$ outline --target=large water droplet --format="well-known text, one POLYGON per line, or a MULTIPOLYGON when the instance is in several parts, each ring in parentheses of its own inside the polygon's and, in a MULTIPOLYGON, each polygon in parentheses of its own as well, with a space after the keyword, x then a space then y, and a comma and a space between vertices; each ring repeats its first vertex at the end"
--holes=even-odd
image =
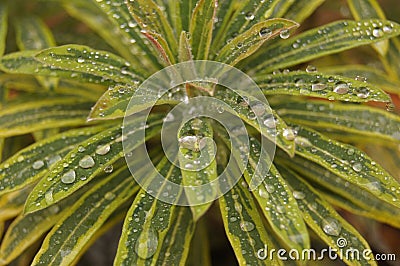
POLYGON ((374 37, 378 38, 383 36, 384 35, 384 31, 383 33, 382 29, 378 28, 375 28, 372 33, 374 37))
POLYGON ((341 226, 337 220, 331 217, 328 217, 323 220, 321 225, 324 232, 329 235, 333 236, 337 236, 339 235, 341 230, 341 226))
POLYGON ((243 221, 240 223, 240 227, 242 231, 246 232, 250 232, 250 231, 254 230, 255 226, 253 223, 247 221, 243 221))
POLYGON ((106 167, 105 166, 104 171, 106 173, 112 173, 113 171, 113 165, 110 165, 106 167))
POLYGON ((262 116, 266 111, 266 110, 265 106, 261 103, 258 103, 252 106, 251 107, 252 111, 258 116, 262 116))
POLYGON ((84 63, 85 61, 86 60, 81 57, 80 56, 77 60, 78 63, 84 63))
POLYGON ((240 203, 236 202, 235 201, 234 206, 235 210, 240 213, 242 212, 243 207, 240 203))
POLYGON ((35 161, 32 165, 32 168, 36 170, 37 170, 41 169, 44 165, 44 162, 41 160, 37 160, 39 161, 35 161))
POLYGON ((290 31, 286 29, 282 30, 280 33, 280 37, 283 39, 288 39, 290 36, 290 31))
POLYGON ((343 82, 338 82, 335 87, 333 91, 338 94, 343 95, 343 94, 347 94, 349 90, 349 88, 348 84, 347 84, 343 82))
POLYGON ((153 256, 157 250, 158 244, 158 238, 157 234, 154 229, 151 227, 141 233, 136 242, 134 248, 135 251, 138 256, 143 259, 147 259, 153 256))
POLYGON ((74 170, 70 170, 67 172, 61 177, 61 181, 66 184, 70 184, 74 182, 76 177, 76 174, 74 170))
POLYGON ((79 161, 79 165, 80 167, 85 169, 93 167, 95 165, 95 161, 94 160, 91 156, 87 155, 86 155, 79 161))
POLYGON ((285 129, 284 129, 283 133, 283 137, 288 140, 291 141, 295 139, 295 135, 292 129, 287 128, 285 129))
POLYGON ((273 129, 271 128, 275 128, 275 121, 274 117, 270 117, 268 118, 265 120, 264 120, 263 124, 268 128, 273 129))
POLYGON ((268 193, 273 193, 275 191, 275 187, 271 184, 266 184, 265 187, 268 193))
POLYGON ((269 198, 269 194, 268 193, 264 188, 260 188, 258 191, 258 192, 260 196, 261 197, 266 199, 269 198))
POLYGON ((371 191, 377 194, 382 194, 381 186, 380 182, 376 181, 372 182, 371 182, 367 184, 366 183, 366 187, 371 191))
POLYGON ((104 144, 106 145, 100 146, 96 149, 96 154, 101 155, 105 155, 109 152, 111 148, 109 144, 104 144))
POLYGON ((352 167, 354 171, 359 172, 362 170, 362 166, 361 163, 354 163, 352 167))
POLYGON ((271 36, 272 34, 272 30, 268 28, 262 28, 259 32, 260 37, 262 38, 266 38, 271 36))
POLYGON ((183 148, 198 152, 199 151, 204 147, 205 142, 200 140, 202 139, 196 136, 184 136, 186 137, 181 137, 179 140, 180 147, 183 148))
POLYGON ((245 19, 251 21, 249 20, 253 20, 255 17, 253 13, 251 12, 247 12, 245 15, 245 19))
POLYGON ((54 191, 50 190, 46 192, 45 195, 45 199, 46 203, 50 205, 51 204, 52 204, 54 200, 53 197, 53 192, 54 191))
POLYGON ((305 194, 301 191, 293 191, 293 194, 294 198, 300 200, 305 198, 305 194))
POLYGON ((312 84, 312 91, 319 91, 324 90, 327 86, 327 85, 322 83, 318 83, 316 84, 312 84))
POLYGON ((316 67, 312 65, 308 65, 306 68, 306 72, 309 73, 313 73, 317 72, 317 68, 316 67))

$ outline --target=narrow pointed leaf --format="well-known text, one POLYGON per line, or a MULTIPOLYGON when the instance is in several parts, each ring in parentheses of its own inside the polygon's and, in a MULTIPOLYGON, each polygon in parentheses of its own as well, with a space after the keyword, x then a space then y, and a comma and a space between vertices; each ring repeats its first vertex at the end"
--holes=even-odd
MULTIPOLYGON (((104 171, 107 172, 112 171, 113 163, 124 156, 124 152, 122 144, 122 130, 120 125, 101 132, 83 142, 71 151, 60 161, 53 167, 52 171, 47 174, 37 185, 28 198, 25 208, 25 212, 30 213, 42 209, 67 197, 90 181, 96 176, 104 171), (52 191, 52 203, 45 199, 45 193, 52 191)), ((146 131, 146 138, 150 138, 159 132, 161 121, 159 117, 155 116, 148 119, 148 124, 149 128, 146 131)), ((134 135, 140 133, 141 121, 135 120, 125 126, 131 137, 135 140, 134 135)), ((131 149, 133 149, 145 141, 144 139, 132 144, 131 149)))
MULTIPOLYGON (((148 45, 145 37, 140 32, 140 28, 137 23, 131 15, 124 0, 102 1, 100 2, 91 0, 101 10, 108 21, 107 22, 114 26, 114 29, 119 36, 120 39, 125 43, 124 48, 134 55, 135 59, 132 63, 136 68, 140 68, 140 64, 144 66, 144 68, 149 69, 148 73, 154 73, 160 66, 157 60, 155 51, 148 45)), ((101 28, 97 30, 102 30, 101 28)))
POLYGON ((388 72, 392 78, 396 78, 394 79, 400 80, 400 67, 398 63, 400 59, 400 52, 399 54, 400 46, 400 40, 395 38, 394 38, 389 41, 389 46, 388 51, 385 57, 381 57, 381 61, 383 62, 386 72, 388 72))
POLYGON ((248 30, 233 39, 218 52, 218 56, 214 59, 217 61, 232 65, 236 64, 240 61, 248 57, 252 54, 257 51, 262 44, 270 39, 275 37, 284 31, 288 31, 299 26, 296 22, 284 19, 276 18, 278 19, 272 19, 256 24, 248 30))
POLYGON ((131 15, 139 25, 142 30, 151 31, 160 35, 164 37, 171 50, 174 54, 175 59, 177 55, 176 53, 178 45, 177 38, 174 34, 173 30, 165 14, 156 3, 152 0, 136 0, 134 1, 127 1, 125 2, 131 15))
POLYGON ((400 116, 394 114, 383 110, 364 105, 340 104, 332 104, 328 102, 318 101, 289 101, 281 104, 274 105, 274 109, 287 121, 304 125, 322 130, 328 130, 333 129, 378 138, 395 142, 400 142, 400 116))
POLYGON ((192 17, 193 11, 198 1, 199 0, 189 0, 185 1, 180 1, 179 10, 180 17, 182 21, 182 30, 189 32, 189 28, 191 23, 191 19, 192 17))
POLYGON ((331 76, 318 73, 309 73, 302 71, 292 71, 294 72, 265 75, 258 75, 255 79, 263 93, 266 95, 271 95, 280 94, 309 96, 333 100, 338 100, 356 102, 366 102, 371 101, 390 102, 391 100, 390 96, 376 86, 352 79, 338 76, 331 76))
POLYGON ((44 129, 60 127, 83 125, 86 123, 86 118, 93 103, 82 98, 64 97, 66 98, 59 97, 61 98, 39 99, 26 103, 11 105, 0 111, 0 137, 6 137, 20 135, 44 129))
POLYGON ((249 29, 254 25, 271 17, 273 7, 279 0, 266 1, 246 0, 245 1, 239 0, 235 0, 231 1, 220 1, 217 15, 218 19, 216 26, 217 30, 213 43, 212 51, 216 52, 220 49, 231 39, 249 29))
POLYGON ((212 143, 210 143, 213 137, 213 130, 208 121, 197 119, 189 122, 179 131, 178 136, 180 143, 186 143, 185 138, 197 139, 196 135, 203 135, 202 139, 196 141, 196 143, 189 143, 190 147, 180 147, 179 158, 183 182, 182 182, 185 187, 185 193, 192 212, 194 221, 199 220, 211 206, 218 192, 218 188, 211 183, 217 178, 217 166, 214 156, 216 152, 212 143), (192 133, 193 135, 190 134, 194 127, 197 129, 192 133), (198 205, 198 201, 206 203, 198 205), (198 159, 199 164, 193 164, 198 159), (206 142, 202 148, 202 142, 206 142), (190 156, 190 160, 187 160, 188 156, 190 156), (199 145, 201 147, 194 147, 199 145), (190 165, 191 169, 187 166, 190 165), (199 186, 204 186, 200 188, 199 186))
POLYGON ((188 37, 188 33, 182 31, 179 42, 179 51, 178 56, 179 62, 183 62, 193 60, 193 56, 191 50, 191 48, 188 37))
POLYGON ((212 266, 211 261, 210 242, 208 233, 207 229, 207 225, 204 219, 196 223, 196 229, 193 236, 188 256, 186 263, 187 265, 196 266, 212 266))
POLYGON ((283 17, 287 11, 297 0, 277 0, 275 4, 271 13, 271 17, 283 17))
MULTIPOLYGON (((350 10, 353 16, 356 20, 369 19, 373 18, 386 19, 385 15, 379 4, 376 0, 347 0, 350 10)), ((389 44, 389 40, 385 40, 372 45, 375 50, 380 54, 384 56, 387 52, 389 44)))
MULTIPOLYGON (((298 204, 303 214, 304 219, 309 227, 329 246, 335 249, 338 254, 347 254, 354 249, 361 253, 368 249, 371 249, 365 239, 358 233, 356 229, 343 219, 327 201, 309 184, 297 175, 283 167, 280 170, 285 177, 293 191, 293 193, 297 199, 298 204), (341 243, 342 239, 347 242, 341 243)), ((360 258, 351 258, 351 256, 343 256, 344 261, 352 265, 377 265, 374 260, 372 252, 367 256, 360 256, 360 258)))
MULTIPOLYGON (((265 265, 265 262, 259 258, 258 251, 266 246, 267 246, 269 250, 275 248, 267 232, 262 219, 258 211, 256 203, 253 198, 247 187, 243 187, 239 182, 229 192, 219 199, 221 213, 226 233, 240 265, 265 265)), ((267 261, 275 265, 282 265, 281 261, 276 257, 273 257, 272 260, 267 261)))
POLYGON ((0 2, 0 56, 2 56, 4 54, 6 46, 6 40, 8 23, 8 9, 7 4, 6 2, 2 2, 1 4, 0 2))
POLYGON ((0 165, 0 195, 21 189, 27 185, 31 184, 37 181, 50 170, 53 164, 60 160, 70 151, 75 148, 79 143, 84 141, 97 133, 105 127, 103 126, 93 127, 68 131, 35 143, 25 148, 14 155, 1 164, 0 165))
POLYGON ((137 192, 138 187, 132 178, 127 168, 123 168, 104 179, 87 192, 71 207, 68 210, 49 233, 45 239, 39 251, 33 260, 32 265, 69 265, 75 259, 75 255, 79 253, 79 251, 101 227, 117 208, 132 197, 137 192))
POLYGON ((251 66, 255 67, 257 71, 264 73, 272 72, 275 69, 288 67, 320 57, 346 50, 363 45, 370 44, 396 36, 400 33, 400 26, 394 22, 384 20, 372 19, 357 21, 337 21, 302 33, 283 42, 279 42, 263 49, 255 60, 250 63, 251 66), (375 28, 374 24, 380 25, 377 32, 375 28), (374 31, 376 35, 371 35, 374 31))
POLYGON ((318 164, 347 181, 374 195, 387 203, 392 205, 397 208, 400 208, 399 194, 395 191, 400 191, 400 185, 392 176, 363 152, 352 146, 332 140, 310 129, 303 127, 296 127, 295 129, 298 133, 296 144, 296 154, 318 164))
MULTIPOLYGON (((162 264, 161 258, 167 250, 161 248, 166 241, 165 237, 170 229, 177 225, 173 223, 175 214, 181 207, 163 202, 146 193, 144 190, 140 190, 127 214, 123 228, 116 257, 114 263, 116 265, 147 265, 162 264)), ((172 164, 164 157, 157 166, 157 169, 164 178, 177 184, 181 183, 180 169, 172 164)), ((166 181, 156 185, 159 189, 159 193, 167 192, 166 181)), ((157 182, 149 176, 150 184, 157 182)), ((189 212, 189 208, 185 207, 189 212)))
POLYGON ((20 215, 11 223, 1 244, 0 257, 5 263, 8 263, 15 259, 29 247, 42 237, 60 218, 67 210, 82 194, 82 192, 78 192, 69 198, 59 204, 53 205, 48 208, 35 213, 24 215, 20 215))
POLYGON ((195 7, 190 21, 190 25, 189 32, 191 35, 190 41, 193 55, 196 60, 207 60, 211 44, 214 20, 218 3, 217 0, 199 0, 195 7))

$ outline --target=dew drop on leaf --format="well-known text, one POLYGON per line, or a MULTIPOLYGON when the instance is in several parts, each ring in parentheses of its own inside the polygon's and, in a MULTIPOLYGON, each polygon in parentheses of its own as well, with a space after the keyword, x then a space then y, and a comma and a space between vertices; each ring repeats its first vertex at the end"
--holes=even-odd
POLYGON ((154 229, 151 227, 146 230, 142 231, 142 232, 136 241, 134 248, 136 253, 139 257, 143 259, 147 259, 153 256, 157 250, 158 244, 159 243, 157 234, 154 229))
POLYGON ((361 163, 355 163, 355 165, 354 163, 352 167, 353 169, 353 170, 357 172, 361 172, 362 168, 362 167, 361 163))
POLYGON ((108 200, 113 200, 115 198, 115 194, 111 192, 107 192, 104 196, 105 199, 108 200))
POLYGON ((44 162, 41 160, 37 160, 39 161, 35 161, 32 165, 32 168, 36 170, 37 170, 41 169, 44 165, 44 162))
POLYGON ((253 223, 246 221, 242 221, 240 224, 240 226, 241 230, 245 232, 249 232, 253 230, 254 230, 255 227, 253 223))
POLYGON ((312 84, 312 91, 319 91, 324 90, 327 86, 327 85, 322 83, 318 83, 316 84, 312 84))
POLYGON ((94 160, 91 156, 87 155, 86 155, 79 161, 79 165, 80 167, 85 169, 93 167, 95 165, 95 161, 94 160))
POLYGON ((53 197, 53 192, 54 191, 50 190, 46 192, 45 195, 45 199, 46 203, 50 205, 51 204, 52 204, 54 200, 53 197))
POLYGON ((300 200, 305 198, 305 194, 301 191, 293 191, 293 197, 296 199, 300 200))
POLYGON ((268 28, 262 28, 259 32, 259 36, 262 38, 266 38, 271 36, 272 34, 272 30, 268 28))
POLYGON ((269 194, 268 193, 265 189, 261 187, 262 188, 259 188, 258 192, 260 197, 265 198, 265 199, 269 198, 269 194))
POLYGON ((61 177, 61 181, 66 184, 70 184, 74 182, 76 177, 76 174, 74 170, 70 170, 67 172, 61 177))
POLYGON ((111 148, 109 144, 104 144, 106 145, 100 146, 96 149, 96 154, 101 155, 105 155, 109 152, 111 148))
POLYGON ((283 133, 283 137, 288 140, 291 141, 295 139, 295 135, 292 129, 287 128, 285 129, 284 129, 283 133))
POLYGON ((275 187, 273 185, 269 184, 268 184, 266 185, 265 186, 265 187, 268 193, 273 193, 275 191, 275 187))
POLYGON ((280 37, 283 39, 288 39, 290 36, 290 31, 287 29, 285 29, 280 32, 280 37))
POLYGON ((328 235, 334 236, 338 236, 339 235, 341 230, 341 226, 337 220, 333 218, 329 217, 328 217, 324 219, 323 218, 321 226, 324 232, 328 235))
POLYGON ((113 171, 113 165, 110 165, 106 167, 105 166, 104 171, 106 173, 112 173, 113 171))
POLYGON ((275 121, 273 117, 271 117, 267 118, 266 120, 264 120, 263 124, 268 128, 273 129, 271 128, 275 128, 275 121))
POLYGON ((347 84, 343 82, 338 82, 335 87, 333 91, 338 94, 343 95, 343 94, 347 94, 349 90, 349 88, 348 84, 347 84))
POLYGON ((312 65, 308 65, 306 68, 306 72, 309 73, 313 73, 317 72, 317 68, 316 67, 312 65))
POLYGON ((247 12, 245 15, 245 19, 249 21, 253 20, 255 17, 253 13, 251 12, 247 12))

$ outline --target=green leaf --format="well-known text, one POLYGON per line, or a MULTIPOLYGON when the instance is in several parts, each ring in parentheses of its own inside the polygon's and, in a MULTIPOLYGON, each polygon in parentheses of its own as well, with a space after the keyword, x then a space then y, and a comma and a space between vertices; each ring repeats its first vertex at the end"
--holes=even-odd
POLYGON ((357 79, 366 79, 368 83, 372 84, 375 86, 379 87, 388 92, 400 95, 400 82, 397 80, 391 77, 382 71, 378 69, 369 66, 361 65, 342 65, 338 66, 332 66, 320 68, 318 69, 323 73, 345 76, 350 78, 357 79))
POLYGON ((23 149, 5 161, 0 166, 0 195, 14 191, 22 188, 37 181, 46 174, 53 165, 55 163, 60 160, 70 151, 75 148, 80 143, 94 135, 104 128, 104 126, 85 128, 72 130, 56 135, 35 143, 23 149))
POLYGON ((295 157, 289 161, 289 157, 280 152, 278 157, 274 157, 279 161, 279 163, 297 171, 311 182, 329 191, 336 194, 345 199, 346 203, 350 206, 350 204, 355 205, 369 213, 376 219, 385 223, 389 224, 398 228, 400 225, 400 208, 395 207, 391 204, 373 194, 371 191, 375 190, 379 191, 381 187, 380 183, 370 183, 369 188, 365 189, 356 184, 350 182, 333 173, 328 169, 300 157, 295 157))
POLYGON ((24 134, 44 129, 59 127, 82 125, 86 123, 86 118, 93 103, 81 98, 66 97, 62 98, 38 99, 34 101, 16 104, 7 106, 8 107, 0 111, 0 122, 1 126, 0 131, 0 137, 6 137, 24 134))
POLYGON ((400 189, 399 183, 386 171, 363 152, 352 146, 335 141, 324 136, 310 129, 304 127, 296 126, 294 131, 297 131, 296 146, 296 154, 322 166, 331 172, 339 176, 346 181, 353 184, 370 193, 396 208, 400 208, 400 203, 399 196, 396 190, 400 189))
POLYGON ((357 81, 353 79, 337 76, 331 76, 318 73, 309 73, 301 71, 288 72, 266 75, 260 75, 255 77, 255 80, 258 84, 260 88, 265 95, 274 95, 278 94, 310 96, 332 100, 338 100, 356 102, 366 102, 370 101, 391 102, 390 96, 380 89, 370 84, 367 84, 361 81, 357 81))
MULTIPOLYGON (((244 173, 244 177, 249 187, 261 208, 262 212, 268 221, 272 229, 287 247, 296 249, 300 251, 305 248, 309 247, 309 240, 307 230, 296 202, 291 193, 285 181, 272 163, 267 152, 255 138, 251 137, 249 141, 250 148, 248 162, 244 173)), ((216 127, 216 131, 227 146, 229 139, 226 132, 222 131, 220 127, 216 127)), ((242 160, 242 158, 234 158, 237 160, 242 160)), ((244 142, 237 138, 240 143, 244 142)))
POLYGON ((137 192, 139 188, 132 178, 127 168, 123 168, 102 180, 86 193, 65 213, 61 219, 49 233, 45 239, 40 249, 33 260, 32 265, 72 265, 70 264, 79 252, 95 233, 99 229, 118 207, 128 200, 137 192))
POLYGON ((30 193, 33 187, 34 186, 30 185, 17 191, 14 191, 0 196, 0 221, 5 221, 16 216, 21 213, 22 210, 29 193, 30 193))
MULTIPOLYGON (((125 43, 124 48, 134 55, 135 59, 132 63, 136 68, 140 68, 141 64, 146 69, 149 74, 153 73, 161 66, 156 59, 156 54, 147 43, 146 38, 140 33, 140 27, 137 27, 137 22, 132 17, 124 0, 115 0, 111 2, 105 1, 100 2, 92 0, 95 5, 102 10, 105 17, 113 26, 120 39, 125 43)), ((100 28, 99 31, 104 30, 100 28)))
POLYGON ((385 57, 381 57, 381 61, 383 62, 386 72, 388 72, 391 77, 400 80, 400 67, 398 63, 400 59, 400 52, 399 54, 400 48, 400 40, 395 38, 394 38, 389 41, 389 46, 388 51, 385 57))
POLYGON ((185 187, 185 193, 192 212, 194 221, 198 221, 207 211, 217 197, 218 189, 213 182, 217 177, 217 166, 214 156, 216 152, 213 144, 211 143, 213 136, 213 130, 209 122, 203 119, 194 119, 183 126, 178 133, 178 137, 180 144, 179 161, 181 168, 182 178, 182 182, 185 187), (191 165, 196 160, 200 161, 200 165, 191 165), (201 134, 203 139, 198 139, 197 135, 201 134), (199 202, 206 202, 203 204, 199 204, 199 202), (192 143, 194 138, 196 143, 192 143), (192 169, 187 167, 189 164, 192 169))
POLYGON ((298 22, 296 23, 301 23, 309 17, 319 6, 325 2, 325 0, 297 0, 293 2, 293 3, 286 12, 284 16, 286 18, 298 22))
POLYGON ((7 3, 5 2, 1 3, 0 4, 0 56, 2 56, 4 54, 6 46, 7 29, 8 25, 8 10, 7 3))
POLYGON ((231 90, 224 89, 219 87, 215 93, 215 97, 223 101, 231 107, 243 121, 260 131, 263 136, 272 141, 275 142, 277 146, 281 148, 290 155, 294 155, 294 142, 291 138, 284 137, 284 132, 287 132, 288 127, 284 121, 269 107, 265 105, 265 112, 259 116, 263 120, 259 122, 253 118, 257 118, 247 102, 248 101, 252 104, 257 105, 258 100, 253 97, 249 96, 246 101, 241 97, 231 90))
POLYGON ((190 22, 189 32, 191 35, 190 43, 192 48, 192 52, 196 60, 207 60, 211 44, 213 27, 216 13, 217 5, 218 5, 217 0, 199 0, 194 8, 192 16, 190 22))
POLYGON ((33 16, 25 16, 14 21, 14 25, 16 29, 16 37, 18 46, 20 50, 39 50, 47 48, 56 45, 54 38, 50 30, 40 18, 33 16))
MULTIPOLYGON (((128 149, 133 149, 144 142, 142 139, 123 150, 122 141, 122 132, 121 125, 119 125, 99 133, 83 142, 77 147, 70 151, 62 160, 55 164, 51 171, 39 182, 28 198, 25 208, 25 213, 35 212, 61 200, 67 197, 86 184, 103 171, 107 173, 113 170, 113 163, 124 156, 124 152, 128 153, 128 149), (46 200, 45 193, 52 192, 52 201, 46 200)), ((146 130, 146 139, 150 138, 159 133, 162 121, 159 116, 151 116, 148 120, 148 127, 146 130)), ((137 119, 124 126, 132 139, 140 132, 141 122, 137 119)))
POLYGON ((180 36, 179 45, 179 51, 178 56, 179 62, 183 62, 193 60, 193 56, 191 51, 191 47, 189 42, 188 33, 182 31, 180 36))
MULTIPOLYGON (((151 72, 149 71, 155 71, 155 67, 151 66, 150 53, 140 54, 142 41, 138 36, 135 30, 131 28, 127 33, 127 22, 125 21, 126 17, 115 16, 108 16, 102 11, 108 6, 102 3, 103 10, 96 5, 95 1, 64 1, 64 9, 73 17, 82 21, 98 34, 123 57, 127 59, 142 76, 149 76, 151 72), (120 22, 120 25, 126 25, 122 28, 115 24, 120 22), (137 45, 133 45, 133 44, 141 43, 137 45)), ((129 18, 129 14, 127 8, 123 6, 117 6, 111 8, 118 9, 125 10, 129 18)), ((132 21, 128 26, 130 28, 135 25, 132 21)))
POLYGON ((308 126, 323 131, 327 131, 333 129, 367 136, 396 142, 400 142, 400 116, 394 114, 383 110, 364 105, 343 104, 331 103, 323 101, 316 101, 308 100, 307 102, 301 101, 286 100, 274 106, 279 115, 287 121, 308 126))
MULTIPOLYGON (((179 209, 187 209, 189 212, 189 207, 180 207, 163 202, 146 193, 144 190, 140 190, 127 214, 123 228, 116 257, 114 263, 116 265, 154 265, 156 264, 163 265, 163 261, 170 259, 166 254, 170 248, 161 248, 168 241, 167 237, 170 230, 174 230, 179 224, 174 223, 175 217, 180 213, 179 209)), ((182 182, 180 174, 180 169, 170 163, 165 156, 157 166, 157 169, 164 179, 178 184, 182 182)), ((165 192, 167 183, 156 183, 160 193, 165 192)), ((155 184, 156 180, 149 176, 149 184, 155 184)), ((183 255, 178 253, 170 253, 174 257, 183 255)), ((181 231, 186 232, 184 225, 181 231)), ((185 221, 189 226, 192 222, 185 221)), ((173 233, 170 237, 174 238, 176 237, 173 233)), ((167 264, 171 266, 177 264, 167 264)))
POLYGON ((271 13, 271 17, 283 17, 284 15, 287 11, 297 0, 277 0, 275 4, 271 13))
POLYGON ((35 213, 24 215, 20 215, 11 223, 1 244, 0 255, 0 259, 2 262, 7 264, 16 258, 21 254, 30 246, 42 237, 60 218, 63 215, 67 212, 69 207, 83 194, 80 190, 79 192, 75 194, 59 204, 53 205, 48 208, 35 213))
MULTIPOLYGON (((256 203, 248 188, 241 185, 240 181, 235 186, 222 197, 219 200, 220 209, 226 233, 235 253, 237 261, 241 265, 265 265, 265 262, 259 258, 258 251, 266 246, 267 246, 269 250, 274 248, 274 245, 270 239, 270 237, 263 223, 263 221, 258 211, 256 203)), ((272 265, 282 265, 282 262, 275 256, 272 261, 267 261, 272 265)))
POLYGON ((216 31, 212 47, 214 53, 221 49, 229 40, 249 29, 257 23, 262 22, 266 19, 270 18, 274 6, 280 0, 267 1, 245 0, 246 1, 238 0, 233 0, 231 1, 220 1, 217 14, 218 20, 216 23, 216 31))
MULTIPOLYGON (((385 15, 379 4, 376 0, 347 0, 351 12, 353 16, 356 20, 369 19, 373 18, 386 19, 385 15)), ((385 40, 374 44, 372 46, 380 55, 384 56, 387 52, 389 44, 389 40, 385 40)))
MULTIPOLYGON (((53 68, 81 73, 91 74, 106 80, 111 80, 118 83, 118 82, 130 84, 142 80, 140 73, 136 72, 126 60, 106 51, 100 51, 92 49, 90 47, 79 45, 66 45, 43 50, 35 55, 35 59, 40 61, 45 65, 53 68)), ((60 74, 61 77, 64 73, 55 71, 60 74)))
MULTIPOLYGON (((135 20, 141 28, 143 30, 155 33, 161 36, 166 40, 165 44, 167 44, 171 50, 175 58, 177 58, 177 51, 178 45, 177 38, 174 34, 174 32, 170 25, 166 16, 157 4, 152 0, 136 0, 134 1, 126 1, 125 3, 127 6, 130 13, 135 20)), ((169 58, 172 60, 174 58, 169 58)))
MULTIPOLYGON (((194 9, 198 1, 199 0, 187 0, 185 1, 174 1, 179 3, 179 13, 175 14, 178 16, 179 16, 182 24, 182 30, 189 32, 189 29, 193 12, 194 9)), ((181 32, 177 31, 175 32, 179 33, 181 32)))
MULTIPOLYGON (((341 254, 348 254, 353 250, 357 250, 361 255, 365 250, 370 249, 368 244, 353 226, 352 226, 336 212, 334 208, 309 184, 293 172, 284 167, 279 168, 279 169, 293 190, 293 194, 296 199, 303 214, 304 219, 309 227, 329 246, 336 250, 336 253, 341 254), (347 242, 342 243, 343 239, 347 242)), ((372 252, 370 254, 359 258, 351 258, 351 256, 343 256, 343 260, 349 264, 354 265, 376 265, 372 252)))
POLYGON ((275 37, 283 32, 287 32, 292 29, 298 27, 298 25, 296 22, 284 19, 277 18, 258 23, 245 32, 239 35, 233 39, 219 51, 215 59, 216 61, 232 65, 236 64, 240 61, 248 57, 256 51, 257 51, 262 44, 270 39, 275 37))
POLYGON ((278 42, 263 49, 259 53, 255 54, 254 60, 249 63, 252 68, 260 73, 267 73, 277 69, 296 65, 316 58, 346 50, 363 45, 370 44, 396 36, 400 33, 400 25, 390 21, 375 19, 357 21, 338 21, 307 31, 287 40, 283 42, 278 42), (374 25, 380 25, 377 31, 374 25))
POLYGON ((202 219, 196 223, 196 229, 193 236, 191 243, 187 260, 185 265, 198 266, 212 266, 211 260, 209 234, 208 236, 207 225, 204 219, 202 219))

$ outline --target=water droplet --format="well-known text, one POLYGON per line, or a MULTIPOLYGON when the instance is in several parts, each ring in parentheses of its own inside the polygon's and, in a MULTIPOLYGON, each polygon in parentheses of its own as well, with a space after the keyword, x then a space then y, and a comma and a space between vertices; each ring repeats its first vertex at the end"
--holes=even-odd
POLYGON ((115 194, 111 192, 107 192, 104 196, 105 199, 108 200, 113 200, 115 198, 115 194))
POLYGON ((241 204, 239 202, 235 202, 234 205, 235 210, 240 213, 242 212, 242 208, 243 208, 241 204))
POLYGON ((186 137, 181 137, 179 140, 180 147, 194 151, 200 151, 200 145, 201 139, 196 136, 184 136, 186 137))
POLYGON ((46 192, 45 195, 45 199, 46 203, 50 205, 51 204, 52 204, 54 200, 53 197, 53 192, 54 191, 50 190, 46 192))
POLYGON ((77 60, 78 63, 84 63, 85 61, 86 60, 81 57, 80 56, 77 60))
POLYGON ((361 88, 357 88, 356 91, 358 97, 364 99, 368 97, 370 92, 369 93, 369 89, 366 87, 359 87, 361 88))
POLYGON ((66 184, 70 184, 74 182, 76 177, 76 174, 74 170, 70 170, 67 172, 61 177, 61 181, 66 184))
POLYGON ((271 128, 275 128, 275 121, 274 117, 270 117, 268 118, 265 120, 264 120, 263 124, 268 128, 273 129, 271 128))
POLYGON ((247 221, 243 221, 240 223, 240 227, 242 231, 246 232, 250 232, 250 231, 254 230, 255 226, 253 223, 247 221))
POLYGON ((386 110, 390 112, 393 112, 396 108, 396 106, 392 103, 387 103, 386 106, 386 110))
POLYGON ((295 135, 292 129, 287 128, 285 129, 284 129, 283 133, 283 137, 288 140, 291 141, 295 139, 295 135))
POLYGON ((284 39, 288 39, 290 36, 290 31, 286 29, 285 29, 281 31, 280 34, 280 38, 284 39))
POLYGON ((306 72, 309 73, 313 73, 317 72, 317 68, 316 67, 312 65, 308 65, 306 68, 306 72))
POLYGON ((377 38, 382 37, 384 34, 385 33, 381 30, 383 29, 377 28, 375 28, 372 33, 373 36, 377 38))
POLYGON ((35 161, 32 165, 32 168, 36 170, 37 170, 41 169, 44 165, 44 162, 41 160, 37 160, 39 161, 35 161))
POLYGON ((270 184, 266 184, 265 187, 268 193, 273 193, 275 191, 275 187, 274 186, 270 184))
POLYGON ((268 28, 262 28, 259 32, 260 37, 262 38, 266 38, 271 36, 272 34, 272 30, 268 28))
POLYGON ((285 213, 285 207, 281 205, 277 205, 276 208, 277 212, 282 214, 285 213))
POLYGON ((312 146, 311 142, 306 138, 302 137, 299 137, 299 136, 295 138, 295 144, 300 146, 303 147, 308 147, 312 146))
POLYGON ((55 155, 47 159, 47 163, 49 167, 50 166, 54 164, 62 159, 60 155, 55 155))
POLYGON ((154 229, 151 227, 147 230, 143 231, 138 238, 135 244, 134 248, 136 253, 139 257, 143 259, 147 259, 153 256, 157 250, 158 244, 158 238, 157 234, 154 229))
POLYGON ((25 158, 21 155, 17 157, 17 162, 22 162, 24 159, 25 158))
POLYGON ((388 34, 392 33, 392 27, 390 26, 384 26, 383 29, 384 34, 385 33, 390 33, 388 34))
POLYGON ((111 148, 109 144, 104 144, 106 145, 100 146, 96 149, 96 154, 101 155, 105 155, 109 152, 111 148))
POLYGON ((343 94, 347 94, 349 90, 349 87, 347 83, 342 82, 338 82, 335 87, 333 91, 338 94, 343 95, 343 94))
POLYGON ((321 225, 324 232, 329 235, 333 236, 337 236, 339 235, 341 230, 341 226, 337 220, 333 218, 329 217, 328 217, 323 220, 321 225))
POLYGON ((381 186, 380 182, 376 181, 372 182, 371 182, 367 184, 366 183, 366 187, 371 191, 377 194, 382 194, 381 186))
POLYGON ((93 167, 95 165, 95 161, 94 160, 91 156, 87 155, 86 155, 79 161, 79 165, 80 167, 85 169, 93 167))
POLYGON ((266 109, 264 105, 260 103, 258 103, 252 106, 251 107, 252 111, 258 116, 262 116, 266 111, 266 109))
POLYGON ((266 199, 269 198, 269 194, 268 193, 264 188, 260 188, 258 191, 258 192, 260 196, 261 197, 266 199))
POLYGON ((327 85, 322 83, 318 83, 316 84, 312 84, 312 91, 319 91, 324 90, 327 86, 327 85))
POLYGON ((293 191, 293 194, 294 198, 300 200, 305 198, 305 194, 301 191, 293 191))
POLYGON ((106 167, 105 166, 104 171, 106 173, 112 173, 113 171, 113 165, 110 165, 106 167))
POLYGON ((356 152, 355 151, 353 148, 351 148, 347 150, 347 154, 351 156, 352 155, 356 152))
POLYGON ((84 152, 86 150, 83 146, 79 146, 78 148, 78 152, 84 152))
POLYGON ((247 12, 245 15, 245 19, 249 21, 254 19, 255 17, 253 13, 251 12, 247 12))
POLYGON ((354 163, 352 167, 354 171, 359 172, 362 170, 362 166, 361 163, 354 163))

